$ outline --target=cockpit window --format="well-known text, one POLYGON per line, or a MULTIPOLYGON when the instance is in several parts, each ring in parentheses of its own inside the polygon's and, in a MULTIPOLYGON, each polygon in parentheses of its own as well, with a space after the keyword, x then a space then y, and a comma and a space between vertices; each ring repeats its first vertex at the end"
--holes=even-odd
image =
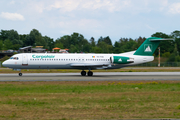
POLYGON ((16 60, 20 59, 17 57, 11 57, 10 59, 16 60))

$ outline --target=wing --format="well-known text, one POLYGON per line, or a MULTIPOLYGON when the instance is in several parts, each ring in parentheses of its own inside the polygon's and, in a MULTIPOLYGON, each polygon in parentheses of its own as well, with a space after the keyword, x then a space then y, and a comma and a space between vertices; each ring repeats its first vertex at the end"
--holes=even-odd
POLYGON ((95 69, 100 68, 104 69, 111 66, 109 65, 111 64, 97 64, 83 63, 74 63, 69 65, 72 67, 82 69, 95 69))

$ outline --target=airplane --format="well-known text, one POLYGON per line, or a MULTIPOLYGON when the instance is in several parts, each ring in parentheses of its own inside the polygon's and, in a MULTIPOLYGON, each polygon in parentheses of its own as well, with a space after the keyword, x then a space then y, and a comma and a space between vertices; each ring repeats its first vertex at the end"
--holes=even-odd
POLYGON ((10 59, 7 60, 2 63, 3 66, 11 68, 15 70, 19 70, 19 76, 22 76, 21 69, 77 69, 82 70, 81 73, 82 76, 93 76, 93 72, 90 70, 103 69, 116 69, 124 67, 131 66, 144 63, 153 61, 154 59, 153 53, 154 53, 160 42, 160 41, 169 40, 174 40, 172 39, 167 39, 155 37, 150 37, 145 40, 139 48, 135 51, 117 54, 98 54, 92 53, 82 54, 70 53, 66 54, 50 53, 22 53, 13 55, 10 59), (85 69, 89 71, 86 73, 85 69))

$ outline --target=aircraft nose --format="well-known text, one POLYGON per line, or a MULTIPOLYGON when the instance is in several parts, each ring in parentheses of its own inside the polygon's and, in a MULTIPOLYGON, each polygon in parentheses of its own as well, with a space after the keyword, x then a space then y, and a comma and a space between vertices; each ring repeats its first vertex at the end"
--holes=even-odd
POLYGON ((5 61, 1 64, 5 67, 7 67, 8 63, 7 65, 7 61, 5 61))

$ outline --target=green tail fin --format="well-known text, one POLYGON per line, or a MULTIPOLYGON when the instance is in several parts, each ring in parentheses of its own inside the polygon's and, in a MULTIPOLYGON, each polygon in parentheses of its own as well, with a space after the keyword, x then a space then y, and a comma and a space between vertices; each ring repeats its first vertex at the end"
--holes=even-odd
POLYGON ((152 56, 157 48, 160 42, 160 41, 165 40, 174 40, 172 39, 166 39, 154 37, 149 37, 151 38, 146 39, 140 47, 138 48, 134 54, 135 55, 150 56, 152 56))

